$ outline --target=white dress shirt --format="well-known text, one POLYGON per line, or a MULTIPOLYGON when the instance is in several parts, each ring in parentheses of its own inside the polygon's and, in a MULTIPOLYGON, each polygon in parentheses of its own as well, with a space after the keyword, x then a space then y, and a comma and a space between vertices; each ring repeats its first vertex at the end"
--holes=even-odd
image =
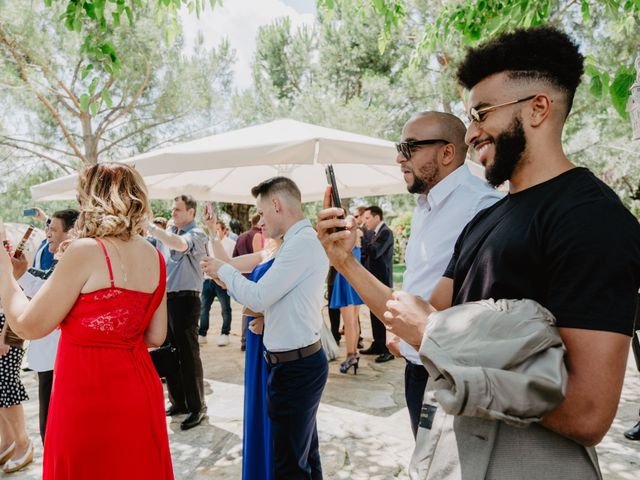
MULTIPOLYGON (((30 368, 37 372, 44 372, 53 370, 61 331, 57 328, 45 337, 39 339, 31 340, 27 351, 27 361, 30 368)), ((33 275, 27 271, 18 279, 18 283, 27 297, 32 298, 40 289, 46 280, 33 275)), ((40 267, 38 257, 34 263, 37 269, 40 267)))
POLYGON ((328 259, 309 221, 304 219, 291 226, 284 236, 284 241, 276 256, 273 264, 257 283, 247 279, 238 271, 226 263, 218 271, 219 278, 226 284, 229 293, 239 302, 255 312, 265 312, 265 321, 263 341, 267 350, 275 352, 292 350, 307 346, 319 340, 323 320, 321 310, 324 303, 324 285, 329 265, 328 259))
MULTIPOLYGON (((403 290, 426 299, 430 297, 432 291, 441 278, 451 258, 458 237, 465 226, 479 211, 492 205, 504 195, 491 187, 484 181, 472 174, 464 164, 435 185, 429 192, 418 197, 412 220, 410 236, 407 244, 405 257, 406 269, 403 278, 403 290)), ((421 365, 420 357, 413 347, 401 340, 400 351, 405 358, 415 364, 421 365)))

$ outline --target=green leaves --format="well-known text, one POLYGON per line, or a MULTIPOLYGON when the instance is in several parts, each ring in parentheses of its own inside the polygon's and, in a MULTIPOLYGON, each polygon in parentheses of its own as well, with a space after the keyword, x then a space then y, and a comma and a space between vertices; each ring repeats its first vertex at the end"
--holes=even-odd
MULTIPOLYGON (((91 62, 98 64, 108 73, 116 74, 120 69, 120 61, 116 50, 110 40, 116 30, 122 27, 124 16, 127 20, 127 24, 132 27, 135 23, 135 10, 144 8, 146 4, 155 5, 156 9, 168 15, 168 21, 162 25, 163 29, 168 25, 167 39, 171 42, 177 37, 176 28, 178 12, 183 5, 188 7, 189 11, 195 11, 198 17, 208 3, 211 9, 217 4, 222 4, 222 0, 155 0, 44 0, 45 6, 51 8, 54 2, 66 2, 66 7, 61 19, 68 30, 80 34, 84 33, 84 38, 81 49, 81 53, 86 54, 91 62)), ((82 71, 85 78, 87 72, 82 71)), ((164 21, 165 15, 161 15, 164 21)))
POLYGON ((85 93, 83 93, 80 98, 80 108, 82 112, 87 112, 89 105, 90 98, 89 94, 85 93))
POLYGON ((111 108, 113 105, 112 99, 109 90, 105 89, 101 92, 101 97, 102 99, 105 103, 108 108, 111 108))
POLYGON ((81 79, 83 79, 84 80, 93 69, 94 68, 93 64, 90 63, 83 68, 81 72, 81 79))
POLYGON ((616 73, 614 79, 609 88, 609 92, 611 96, 612 103, 616 110, 623 118, 628 119, 628 114, 626 110, 627 103, 630 95, 630 89, 636 78, 636 74, 635 69, 625 66, 620 66, 616 73))

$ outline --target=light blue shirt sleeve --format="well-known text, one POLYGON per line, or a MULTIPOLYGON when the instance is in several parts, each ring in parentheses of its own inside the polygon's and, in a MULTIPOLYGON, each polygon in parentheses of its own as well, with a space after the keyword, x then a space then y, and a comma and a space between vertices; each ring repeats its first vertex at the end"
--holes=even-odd
POLYGON ((218 274, 221 279, 227 286, 228 290, 238 302, 257 312, 263 312, 297 286, 313 268, 315 260, 313 255, 309 255, 305 247, 303 238, 294 237, 284 243, 275 260, 273 265, 257 283, 247 279, 227 263, 219 269, 218 274))

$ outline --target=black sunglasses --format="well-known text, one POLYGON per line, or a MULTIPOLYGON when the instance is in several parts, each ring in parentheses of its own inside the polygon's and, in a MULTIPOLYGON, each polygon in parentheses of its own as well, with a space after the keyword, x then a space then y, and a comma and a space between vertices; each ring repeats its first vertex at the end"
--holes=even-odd
POLYGON ((425 140, 419 140, 409 141, 397 143, 395 145, 397 152, 401 154, 406 160, 410 159, 413 152, 419 147, 424 145, 428 145, 440 143, 449 144, 450 142, 446 140, 442 139, 429 139, 425 140))

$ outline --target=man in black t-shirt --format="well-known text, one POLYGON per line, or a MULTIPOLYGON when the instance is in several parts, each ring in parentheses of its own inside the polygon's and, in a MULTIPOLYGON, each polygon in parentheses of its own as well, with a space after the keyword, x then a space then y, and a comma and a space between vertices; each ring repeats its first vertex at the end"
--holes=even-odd
POLYGON ((487 180, 495 186, 509 180, 509 195, 475 217, 460 234, 450 263, 428 304, 406 294, 396 293, 384 317, 387 328, 418 348, 421 342, 428 313, 462 303, 483 299, 534 299, 553 313, 566 350, 565 360, 568 376, 565 398, 556 408, 544 415, 541 422, 521 430, 500 422, 487 464, 482 467, 491 478, 513 478, 507 473, 516 458, 523 478, 554 478, 558 468, 566 473, 566 478, 601 478, 593 447, 609 430, 618 406, 633 327, 636 294, 640 285, 640 226, 611 189, 585 168, 579 168, 569 161, 562 148, 562 131, 583 71, 583 57, 569 37, 554 28, 546 27, 511 32, 468 52, 458 71, 459 82, 469 90, 470 122, 465 141, 475 150, 477 160, 485 166, 487 180))

